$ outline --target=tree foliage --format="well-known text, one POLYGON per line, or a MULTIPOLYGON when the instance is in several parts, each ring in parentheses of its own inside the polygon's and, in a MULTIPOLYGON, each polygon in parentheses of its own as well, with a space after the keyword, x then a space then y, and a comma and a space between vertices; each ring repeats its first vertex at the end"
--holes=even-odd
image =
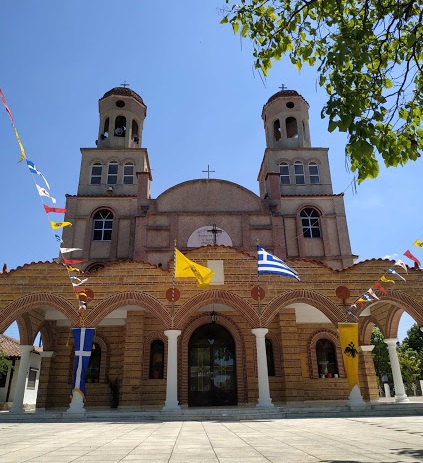
POLYGON ((389 356, 388 345, 384 342, 384 338, 378 327, 374 326, 372 331, 371 338, 371 343, 375 346, 372 352, 373 356, 375 369, 377 377, 380 379, 386 374, 392 383, 392 376, 389 356))
POLYGON ((10 368, 12 366, 12 362, 5 357, 3 352, 0 348, 0 375, 6 373, 9 367, 10 368))
POLYGON ((381 155, 386 166, 396 166, 418 158, 423 148, 422 108, 423 96, 423 0, 399 1, 395 0, 239 0, 239 4, 233 4, 232 0, 226 0, 227 6, 223 11, 224 17, 221 22, 231 24, 235 34, 250 38, 254 48, 255 66, 266 76, 272 65, 272 61, 287 56, 295 67, 300 70, 304 64, 318 65, 319 85, 327 91, 328 99, 322 110, 322 117, 329 117, 329 131, 337 130, 347 133, 348 138, 346 154, 351 170, 357 173, 359 181, 377 176, 379 172, 377 153, 381 155))
POLYGON ((414 353, 415 358, 419 360, 420 363, 419 368, 419 378, 423 380, 423 333, 420 329, 419 325, 415 323, 411 327, 407 332, 407 336, 403 340, 402 344, 402 348, 412 350, 415 354, 414 353))

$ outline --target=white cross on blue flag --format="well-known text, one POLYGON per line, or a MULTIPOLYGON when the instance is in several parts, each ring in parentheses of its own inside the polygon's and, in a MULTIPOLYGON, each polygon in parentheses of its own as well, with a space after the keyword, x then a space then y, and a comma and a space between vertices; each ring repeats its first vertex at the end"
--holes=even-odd
POLYGON ((269 253, 262 248, 257 245, 258 259, 258 274, 275 274, 295 278, 299 281, 301 281, 296 271, 292 269, 283 261, 277 257, 269 253))

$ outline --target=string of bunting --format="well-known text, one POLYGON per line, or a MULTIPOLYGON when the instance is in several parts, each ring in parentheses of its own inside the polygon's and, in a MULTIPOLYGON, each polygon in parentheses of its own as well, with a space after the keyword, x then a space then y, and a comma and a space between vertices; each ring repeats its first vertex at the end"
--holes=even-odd
MULTIPOLYGON (((352 309, 356 309, 360 306, 362 306, 366 303, 381 299, 375 292, 374 289, 378 290, 385 295, 387 294, 387 289, 381 284, 395 284, 395 280, 391 277, 395 277, 397 281, 406 282, 406 278, 401 275, 394 269, 391 266, 374 284, 371 288, 370 288, 358 298, 356 300, 347 311, 347 314, 357 318, 352 309)), ((421 264, 419 260, 408 250, 402 254, 413 261, 415 268, 420 268, 421 264)), ((407 275, 408 273, 407 266, 402 260, 398 259, 394 264, 394 266, 398 266, 404 269, 407 275)), ((423 241, 417 239, 412 245, 419 248, 423 248, 423 241)))
MULTIPOLYGON (((46 213, 53 232, 62 228, 72 226, 72 223, 67 221, 54 221, 50 219, 48 214, 64 214, 68 211, 64 208, 56 207, 56 200, 50 193, 51 188, 46 178, 33 162, 28 159, 16 128, 13 115, 6 101, 3 91, 0 88, 0 96, 7 113, 8 113, 21 153, 21 157, 18 163, 25 160, 32 177, 44 209, 46 213), (43 181, 43 186, 37 184, 37 176, 41 177, 43 181), (49 198, 53 206, 46 204, 44 199, 49 198)), ((78 301, 78 309, 80 317, 80 322, 83 327, 88 302, 93 299, 94 295, 93 291, 87 288, 79 288, 88 281, 88 278, 78 278, 74 273, 78 274, 83 273, 80 269, 73 266, 83 263, 83 260, 75 259, 67 259, 62 255, 75 251, 81 251, 81 248, 72 248, 62 247, 63 241, 59 234, 54 234, 55 239, 59 244, 59 250, 62 262, 66 269, 74 292, 78 301)))

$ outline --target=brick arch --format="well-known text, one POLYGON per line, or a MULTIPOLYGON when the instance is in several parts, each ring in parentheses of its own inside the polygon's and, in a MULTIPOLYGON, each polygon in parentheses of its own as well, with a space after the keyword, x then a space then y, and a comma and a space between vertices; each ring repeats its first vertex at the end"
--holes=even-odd
POLYGON ((163 331, 156 331, 150 333, 144 337, 143 354, 143 360, 142 358, 143 366, 143 379, 146 380, 151 379, 149 378, 150 370, 150 358, 151 346, 152 342, 156 340, 160 340, 164 343, 163 366, 163 379, 167 379, 167 365, 168 339, 163 331))
MULTIPOLYGON (((397 333, 399 321, 403 311, 407 312, 420 326, 423 326, 423 304, 419 303, 416 299, 398 290, 387 290, 388 294, 384 294, 380 293, 381 300, 374 303, 369 306, 361 307, 358 315, 367 308, 375 306, 381 302, 391 302, 394 306, 390 311, 385 327, 383 327, 383 334, 389 337, 395 337, 397 333)), ((378 325, 381 331, 382 327, 378 325)))
POLYGON ((371 345, 371 337, 373 326, 377 326, 380 329, 383 336, 386 337, 386 334, 384 330, 384 327, 380 325, 380 324, 374 316, 368 316, 363 323, 359 329, 359 340, 360 344, 367 345, 371 345))
POLYGON ((101 320, 116 309, 126 305, 137 305, 145 308, 152 313, 162 322, 164 326, 170 326, 170 316, 168 310, 156 299, 145 293, 134 291, 117 293, 102 301, 92 309, 90 310, 85 322, 86 326, 97 326, 101 320))
POLYGON ((335 347, 336 351, 336 355, 338 370, 338 374, 340 378, 346 377, 345 369, 343 362, 341 346, 340 341, 338 335, 335 331, 328 329, 319 329, 314 332, 310 337, 308 343, 308 356, 309 370, 310 378, 315 379, 319 378, 318 364, 316 350, 316 346, 318 341, 322 339, 327 339, 333 343, 335 347))
MULTIPOLYGON (((40 332, 42 340, 43 348, 44 351, 54 351, 54 335, 52 327, 50 322, 45 320, 39 325, 38 332, 40 332)), ((30 344, 34 342, 36 335, 35 335, 31 343, 30 344)))
POLYGON ((16 322, 18 326, 19 336, 19 340, 21 345, 30 345, 30 341, 32 330, 32 329, 29 316, 25 313, 16 318, 16 322))
POLYGON ((260 325, 257 311, 248 303, 242 298, 230 292, 222 290, 211 290, 202 292, 188 301, 176 312, 175 319, 175 326, 184 326, 190 316, 200 308, 211 303, 218 303, 226 305, 234 309, 244 316, 250 327, 257 327, 260 325))
MULTIPOLYGON (((4 308, 1 312, 1 318, 4 320, 0 326, 0 332, 3 332, 4 328, 9 326, 13 321, 19 319, 17 318, 35 308, 42 306, 49 306, 61 312, 70 322, 72 326, 79 326, 79 319, 76 307, 62 297, 51 293, 33 293, 18 299, 4 308)), ((30 340, 31 336, 30 332, 27 332, 28 340, 30 340)))
MULTIPOLYGON (((238 403, 248 402, 247 375, 246 363, 245 344, 244 339, 241 332, 235 322, 219 312, 219 316, 217 324, 221 325, 229 331, 233 338, 235 343, 236 357, 236 370, 238 403)), ((182 332, 180 344, 181 347, 178 361, 180 366, 179 369, 179 396, 182 404, 188 404, 188 352, 189 340, 196 329, 205 324, 210 323, 210 315, 205 313, 195 317, 187 327, 182 332)))
POLYGON ((274 317, 278 314, 280 309, 290 304, 297 302, 306 303, 315 307, 328 317, 331 322, 336 324, 341 321, 346 321, 346 314, 343 309, 324 296, 317 292, 305 289, 300 290, 295 290, 286 292, 274 298, 267 306, 264 310, 262 316, 264 326, 269 326, 274 317))

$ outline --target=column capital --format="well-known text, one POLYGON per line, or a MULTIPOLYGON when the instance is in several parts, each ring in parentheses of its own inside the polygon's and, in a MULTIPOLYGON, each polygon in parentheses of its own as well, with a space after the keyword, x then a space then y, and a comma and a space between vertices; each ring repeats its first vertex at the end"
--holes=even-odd
POLYGON ((34 348, 34 346, 30 345, 19 345, 19 348, 21 352, 21 354, 28 353, 30 353, 34 348))
POLYGON ((373 345, 361 345, 360 348, 362 352, 372 352, 375 346, 373 345))
POLYGON ((398 342, 398 338, 385 338, 384 341, 388 346, 396 346, 397 342, 398 342))
POLYGON ((177 337, 181 334, 181 330, 176 330, 172 329, 170 330, 165 330, 164 333, 169 339, 177 339, 177 337))
POLYGON ((254 335, 258 338, 264 338, 265 336, 268 332, 269 331, 268 328, 255 328, 251 330, 254 335))

